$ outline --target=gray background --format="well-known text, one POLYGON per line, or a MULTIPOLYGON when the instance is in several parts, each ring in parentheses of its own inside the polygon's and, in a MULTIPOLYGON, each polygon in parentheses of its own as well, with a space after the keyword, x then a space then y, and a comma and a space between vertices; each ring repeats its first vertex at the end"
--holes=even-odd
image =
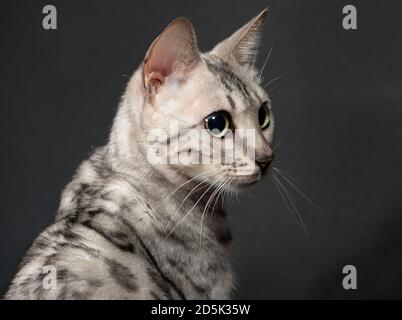
POLYGON ((301 183, 299 187, 322 208, 320 213, 294 192, 298 208, 308 231, 308 236, 285 209, 270 177, 241 198, 241 202, 229 207, 234 235, 233 260, 238 280, 237 298, 402 298, 402 173, 400 159, 402 152, 402 89, 402 30, 400 1, 351 1, 358 8, 358 31, 345 31, 342 27, 342 7, 350 3, 343 1, 130 1, 52 1, 58 8, 58 31, 44 31, 41 26, 43 1, 14 1, 0 4, 0 102, 2 113, 0 120, 1 171, 0 256, 0 289, 2 293, 10 280, 22 255, 36 235, 51 222, 58 204, 60 192, 78 165, 93 149, 106 141, 119 98, 123 92, 127 78, 139 64, 149 44, 169 21, 181 14, 191 19, 197 31, 201 50, 207 50, 268 5, 270 9, 260 59, 260 65, 274 43, 274 49, 264 73, 265 81, 284 75, 267 90, 272 94, 277 118, 277 142, 281 141, 278 157, 301 183), (358 271, 358 291, 345 291, 342 287, 342 266, 354 264, 358 271))

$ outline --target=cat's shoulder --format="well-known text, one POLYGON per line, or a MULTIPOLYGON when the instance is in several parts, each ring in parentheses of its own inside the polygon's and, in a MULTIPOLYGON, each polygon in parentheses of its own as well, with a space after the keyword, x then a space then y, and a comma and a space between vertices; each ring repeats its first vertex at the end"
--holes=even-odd
POLYGON ((99 299, 150 298, 149 285, 151 276, 148 263, 141 255, 136 253, 134 248, 120 247, 95 230, 80 224, 68 224, 64 219, 56 222, 43 231, 33 243, 20 265, 19 271, 13 280, 6 295, 7 299, 99 299))

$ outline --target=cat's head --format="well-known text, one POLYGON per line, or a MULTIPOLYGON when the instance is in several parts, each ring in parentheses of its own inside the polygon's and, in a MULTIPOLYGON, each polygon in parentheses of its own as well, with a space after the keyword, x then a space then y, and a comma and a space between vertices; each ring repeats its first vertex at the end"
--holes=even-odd
POLYGON ((141 134, 137 142, 141 144, 141 151, 146 153, 149 161, 155 161, 151 156, 157 148, 159 156, 162 152, 166 162, 152 164, 160 170, 172 171, 176 170, 188 177, 206 181, 217 184, 230 179, 231 185, 237 187, 246 186, 259 180, 271 165, 273 158, 272 144, 274 129, 274 120, 271 103, 267 93, 261 85, 261 76, 255 65, 256 56, 267 11, 265 10, 229 37, 218 44, 209 53, 200 53, 192 24, 186 18, 179 18, 170 23, 151 45, 140 68, 141 89, 137 89, 136 94, 142 96, 142 108, 136 110, 137 116, 136 126, 140 128, 141 134), (216 161, 217 154, 221 157, 216 161))

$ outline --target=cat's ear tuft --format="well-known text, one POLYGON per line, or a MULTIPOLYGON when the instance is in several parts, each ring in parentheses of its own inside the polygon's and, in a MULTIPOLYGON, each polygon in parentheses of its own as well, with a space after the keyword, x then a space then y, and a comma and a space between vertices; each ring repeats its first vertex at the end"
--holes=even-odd
POLYGON ((268 9, 264 9, 262 12, 230 36, 218 44, 211 52, 224 60, 230 62, 233 58, 241 65, 247 64, 251 65, 254 64, 258 48, 260 44, 263 28, 268 9))
POLYGON ((149 48, 144 60, 143 69, 145 86, 150 93, 156 93, 158 88, 163 85, 167 78, 173 75, 177 76, 178 80, 185 78, 186 73, 194 67, 200 59, 200 53, 198 48, 194 29, 190 21, 185 18, 181 17, 172 21, 158 37, 154 41, 149 48))

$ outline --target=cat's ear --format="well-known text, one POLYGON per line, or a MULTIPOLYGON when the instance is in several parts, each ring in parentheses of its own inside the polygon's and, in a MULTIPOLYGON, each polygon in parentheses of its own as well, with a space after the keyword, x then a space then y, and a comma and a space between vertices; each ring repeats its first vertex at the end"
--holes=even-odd
POLYGON ((160 86, 162 86, 169 77, 174 76, 179 81, 183 80, 188 72, 200 61, 200 53, 198 48, 194 29, 190 21, 186 18, 180 17, 171 22, 159 36, 154 41, 149 48, 144 60, 143 69, 144 83, 149 93, 156 94, 160 86))
POLYGON ((249 64, 254 64, 258 48, 259 47, 264 23, 268 10, 264 9, 261 13, 246 24, 230 36, 218 44, 211 52, 229 63, 234 58, 240 65, 249 64))

